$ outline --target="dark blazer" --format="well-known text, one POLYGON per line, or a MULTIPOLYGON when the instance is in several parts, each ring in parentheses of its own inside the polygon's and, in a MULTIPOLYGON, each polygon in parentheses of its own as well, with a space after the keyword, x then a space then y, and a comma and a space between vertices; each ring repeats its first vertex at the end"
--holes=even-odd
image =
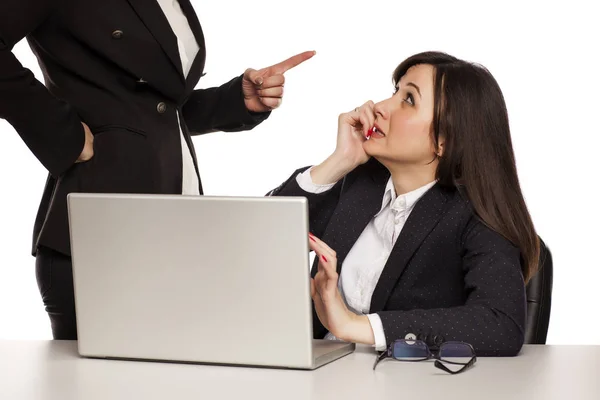
MULTIPOLYGON (((415 336, 434 348, 444 341, 464 341, 473 345, 478 355, 510 356, 518 353, 524 342, 526 309, 525 286, 521 270, 519 250, 504 238, 485 226, 475 215, 467 200, 457 190, 444 188, 437 183, 417 202, 397 240, 373 293, 370 312, 379 314, 388 344, 397 339, 415 336)), ((303 191, 296 182, 296 175, 307 168, 298 169, 286 182, 268 194, 276 196, 302 196, 308 199, 311 232, 319 237, 337 253, 339 274, 344 259, 366 226, 380 208, 389 173, 378 161, 372 159, 367 163, 355 169, 329 191, 319 194, 313 194, 303 191)), ((327 332, 313 311, 314 338, 323 338, 327 332)), ((316 263, 312 270, 313 278, 316 273, 316 263)))
POLYGON ((198 173, 197 162, 190 136, 215 131, 238 131, 250 129, 265 119, 269 114, 249 114, 244 104, 240 76, 217 88, 193 90, 203 73, 206 53, 203 32, 189 0, 179 0, 200 47, 186 80, 180 61, 176 38, 157 1, 140 0, 3 0, 0 4, 0 116, 12 125, 49 173, 34 228, 33 253, 40 244, 70 255, 66 198, 69 192, 153 193, 180 194, 182 177, 181 145, 176 110, 182 113, 182 128, 198 173), (11 52, 14 45, 25 36, 37 57, 44 75, 46 87, 36 80, 31 72, 23 67, 11 52), (95 136, 95 156, 89 162, 73 164, 83 149, 84 139, 82 121, 89 125, 95 136))

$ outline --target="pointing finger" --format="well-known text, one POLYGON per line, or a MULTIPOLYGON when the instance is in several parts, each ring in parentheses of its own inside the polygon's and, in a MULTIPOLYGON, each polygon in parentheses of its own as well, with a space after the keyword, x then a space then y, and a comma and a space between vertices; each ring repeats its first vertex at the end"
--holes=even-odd
POLYGON ((307 51, 302 53, 301 53, 291 57, 286 60, 274 65, 270 67, 274 74, 282 74, 290 69, 295 67, 313 57, 317 53, 314 51, 307 51))

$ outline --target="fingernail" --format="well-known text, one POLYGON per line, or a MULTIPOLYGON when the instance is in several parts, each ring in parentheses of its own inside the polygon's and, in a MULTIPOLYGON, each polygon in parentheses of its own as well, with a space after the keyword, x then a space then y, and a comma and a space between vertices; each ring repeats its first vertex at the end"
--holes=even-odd
POLYGON ((328 261, 326 257, 323 255, 322 254, 322 258, 326 263, 328 261))
POLYGON ((366 137, 366 138, 370 138, 373 133, 373 128, 371 127, 368 131, 366 137))
POLYGON ((311 236, 309 236, 309 239, 314 242, 316 242, 316 240, 311 236))
POLYGON ((260 77, 256 79, 256 84, 258 85, 262 85, 263 81, 264 80, 260 77))

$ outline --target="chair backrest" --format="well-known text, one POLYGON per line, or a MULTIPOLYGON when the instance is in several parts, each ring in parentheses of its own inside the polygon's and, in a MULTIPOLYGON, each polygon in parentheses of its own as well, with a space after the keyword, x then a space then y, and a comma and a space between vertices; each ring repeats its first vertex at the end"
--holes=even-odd
POLYGON ((548 330, 551 308, 551 304, 553 277, 553 265, 551 252, 540 238, 540 268, 536 275, 530 280, 526 288, 527 302, 527 314, 525 340, 525 344, 545 344, 548 330))

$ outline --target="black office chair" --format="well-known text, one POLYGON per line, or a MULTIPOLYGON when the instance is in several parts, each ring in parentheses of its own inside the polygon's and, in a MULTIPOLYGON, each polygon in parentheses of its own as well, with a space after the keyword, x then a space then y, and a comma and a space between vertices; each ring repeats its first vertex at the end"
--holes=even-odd
POLYGON ((527 314, 525 340, 525 344, 545 344, 549 325, 551 306, 551 301, 553 278, 553 265, 551 252, 540 238, 540 269, 536 274, 529 282, 526 289, 527 301, 527 314))

